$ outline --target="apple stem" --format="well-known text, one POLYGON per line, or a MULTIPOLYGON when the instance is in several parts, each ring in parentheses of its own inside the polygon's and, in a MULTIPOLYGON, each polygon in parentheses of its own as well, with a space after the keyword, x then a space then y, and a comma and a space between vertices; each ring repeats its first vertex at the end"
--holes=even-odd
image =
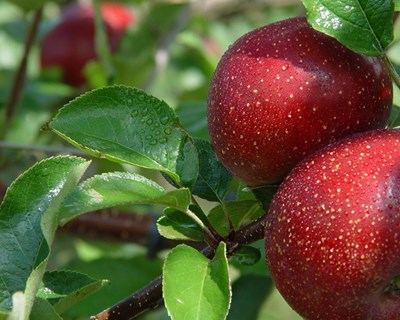
POLYGON ((383 58, 384 63, 392 79, 396 84, 399 89, 400 87, 400 77, 395 68, 390 60, 387 56, 388 55, 384 55, 383 58))

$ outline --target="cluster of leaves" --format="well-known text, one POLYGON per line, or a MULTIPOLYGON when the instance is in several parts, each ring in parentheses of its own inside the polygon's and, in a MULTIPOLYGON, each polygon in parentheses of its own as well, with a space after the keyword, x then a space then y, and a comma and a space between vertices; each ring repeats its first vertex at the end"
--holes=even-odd
MULTIPOLYGON (((79 216, 98 209, 139 204, 157 204, 166 208, 157 222, 158 232, 166 238, 177 240, 206 241, 214 250, 213 258, 209 259, 188 245, 179 245, 168 253, 163 265, 163 295, 169 315, 174 319, 190 318, 225 319, 230 308, 232 289, 228 261, 231 255, 245 265, 255 264, 260 258, 260 252, 253 247, 242 246, 236 251, 227 253, 226 242, 232 233, 257 220, 265 213, 254 197, 242 194, 234 195, 232 201, 228 201, 232 178, 219 161, 208 141, 192 137, 185 129, 180 119, 169 105, 141 90, 129 86, 113 85, 90 91, 67 103, 48 124, 45 128, 91 156, 122 164, 161 172, 174 188, 164 187, 144 175, 123 171, 114 171, 88 177, 84 176, 90 164, 86 158, 67 156, 57 156, 40 161, 19 177, 9 188, 0 207, 0 254, 2 261, 0 268, 0 319, 61 319, 60 315, 72 305, 107 284, 106 280, 99 281, 73 271, 46 271, 56 229, 79 216), (216 203, 212 210, 204 212, 197 198, 216 203)), ((392 17, 395 7, 392 1, 304 1, 309 20, 315 28, 333 36, 357 52, 386 59, 386 49, 393 39, 392 17)), ((399 111, 394 108, 395 120, 399 111)), ((400 7, 396 0, 396 10, 400 7)))
MULTIPOLYGON (((0 210, 5 226, 2 234, 11 234, 3 239, 2 254, 7 257, 4 273, 13 277, 3 277, 4 286, 2 291, 7 293, 2 302, 5 309, 10 308, 13 293, 25 290, 25 301, 33 301, 43 276, 50 278, 49 283, 57 283, 51 276, 66 276, 59 273, 44 273, 52 241, 57 227, 80 215, 99 209, 123 205, 144 204, 159 204, 167 207, 158 222, 159 233, 170 239, 201 241, 215 236, 210 233, 209 228, 220 230, 223 235, 226 231, 227 221, 220 216, 227 211, 223 197, 228 189, 231 177, 218 160, 209 142, 192 138, 184 130, 175 114, 165 103, 137 89, 123 86, 110 86, 87 93, 67 104, 49 124, 48 128, 74 145, 92 155, 114 161, 164 172, 177 188, 171 191, 166 190, 155 182, 141 175, 125 172, 112 172, 93 176, 77 184, 91 162, 79 157, 61 156, 43 160, 19 177, 8 190, 0 210), (207 218, 196 203, 192 195, 220 203, 207 218), (32 291, 28 290, 32 281, 32 291), (16 275, 19 281, 13 280, 16 275), (212 228, 211 221, 216 225, 212 228), (35 187, 39 182, 40 188, 35 187), (31 259, 25 260, 28 255, 31 259)), ((221 297, 219 316, 227 311, 230 299, 228 286, 229 280, 225 246, 220 244, 212 263, 194 249, 182 245, 171 251, 166 260, 164 270, 169 277, 165 277, 165 286, 167 302, 178 292, 176 284, 177 278, 175 268, 189 269, 193 284, 198 283, 198 290, 190 290, 193 295, 184 294, 194 302, 200 300, 195 295, 210 290, 209 294, 221 297), (218 275, 214 279, 220 279, 221 283, 217 285, 211 279, 207 282, 210 272, 218 275), (194 265, 200 267, 199 272, 191 272, 194 265), (225 288, 223 292, 219 293, 221 286, 225 288)), ((245 200, 235 204, 239 209, 230 217, 236 229, 264 214, 255 200, 245 200)), ((50 294, 47 300, 56 308, 60 303, 64 307, 73 300, 67 294, 63 295, 50 286, 39 291, 50 294)), ((73 288, 74 299, 79 299, 89 292, 85 277, 84 287, 73 288)), ((90 283, 90 289, 94 290, 105 283, 90 283)), ((81 283, 71 279, 75 273, 70 273, 70 283, 81 283)), ((26 303, 25 313, 34 305, 26 303)), ((206 312, 200 304, 198 312, 206 312)), ((79 278, 84 276, 75 274, 79 278)))

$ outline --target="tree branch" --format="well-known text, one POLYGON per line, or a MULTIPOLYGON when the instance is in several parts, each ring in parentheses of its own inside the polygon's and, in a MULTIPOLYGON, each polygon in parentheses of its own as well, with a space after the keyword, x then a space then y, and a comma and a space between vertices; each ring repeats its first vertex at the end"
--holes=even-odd
MULTIPOLYGON (((6 106, 5 117, 5 127, 7 127, 13 115, 24 85, 26 73, 27 63, 28 58, 35 38, 38 30, 42 15, 42 9, 37 9, 39 10, 35 11, 31 26, 28 33, 23 54, 15 77, 13 83, 10 95, 6 106)), ((5 134, 6 130, 2 133, 5 134)))
POLYGON ((115 209, 105 209, 79 216, 66 224, 57 231, 64 234, 71 234, 75 236, 100 240, 110 240, 120 242, 134 242, 142 245, 146 245, 148 241, 149 231, 153 218, 151 214, 145 214, 141 215, 137 214, 121 212, 115 209))
MULTIPOLYGON (((91 317, 91 320, 126 320, 135 318, 141 314, 158 306, 162 301, 162 277, 160 276, 147 285, 133 294, 109 308, 96 315, 91 317)), ((264 237, 264 231, 266 216, 265 214, 263 217, 240 230, 234 236, 233 240, 227 241, 227 250, 228 256, 231 256, 235 250, 239 245, 243 245, 251 243, 261 239, 264 237)), ((213 257, 214 253, 213 249, 207 246, 202 252, 206 257, 211 258, 213 257)))

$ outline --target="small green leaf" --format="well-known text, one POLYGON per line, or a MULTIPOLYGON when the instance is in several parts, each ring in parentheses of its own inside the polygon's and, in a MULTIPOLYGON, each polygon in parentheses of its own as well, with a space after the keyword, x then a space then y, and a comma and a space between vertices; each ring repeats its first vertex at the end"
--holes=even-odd
POLYGON ((84 274, 75 271, 59 270, 60 271, 45 272, 43 279, 43 286, 38 293, 38 297, 48 300, 54 307, 57 312, 61 314, 72 305, 98 290, 109 283, 107 280, 95 280, 84 274))
POLYGON ((144 204, 159 204, 175 208, 179 210, 186 211, 191 201, 191 194, 189 190, 185 188, 175 190, 167 193, 163 188, 153 181, 137 174, 122 172, 114 172, 95 176, 86 180, 80 184, 67 196, 60 214, 60 223, 64 224, 77 216, 93 211, 106 208, 123 205, 144 204))
POLYGON ((400 107, 393 105, 388 123, 388 127, 391 128, 398 128, 400 125, 400 107))
POLYGON ((261 256, 260 250, 254 247, 250 246, 243 246, 245 245, 241 246, 236 250, 235 249, 234 255, 233 257, 241 264, 247 266, 251 266, 255 264, 260 260, 261 256))
POLYGON ((231 295, 229 274, 225 243, 221 242, 217 249, 214 257, 211 261, 196 250, 185 245, 179 245, 170 252, 165 260, 163 272, 163 293, 165 304, 169 314, 173 320, 190 319, 196 319, 219 320, 226 318, 229 308, 231 295))
POLYGON ((265 243, 264 239, 261 239, 251 244, 251 246, 255 248, 260 252, 261 256, 260 260, 255 264, 250 266, 241 264, 238 260, 234 258, 230 260, 230 265, 232 265, 235 269, 239 271, 241 275, 248 274, 269 275, 269 271, 266 263, 265 252, 265 243))
POLYGON ((366 0, 345 0, 341 1, 321 0, 302 0, 307 12, 307 18, 310 24, 317 30, 325 33, 335 38, 344 45, 357 52, 369 56, 383 56, 385 49, 393 41, 393 24, 392 20, 394 5, 392 0, 378 0, 374 1, 366 0))
POLYGON ((400 0, 394 0, 395 10, 396 11, 400 11, 400 0))
POLYGON ((2 261, 0 265, 0 310, 11 310, 11 296, 18 291, 25 291, 26 301, 25 316, 29 314, 43 275, 46 262, 57 225, 59 208, 66 195, 72 190, 90 163, 84 159, 66 156, 60 156, 41 161, 21 175, 9 188, 0 207, 0 254, 2 261))
POLYGON ((250 200, 256 200, 254 193, 251 190, 245 183, 241 182, 240 181, 236 190, 236 199, 237 201, 250 200))
POLYGON ((42 319, 51 320, 62 320, 62 318, 57 312, 53 306, 46 300, 39 297, 40 298, 36 298, 35 303, 32 309, 32 312, 29 319, 32 320, 44 320, 42 319))
POLYGON ((106 278, 110 280, 110 285, 104 287, 100 290, 78 302, 65 313, 65 319, 89 319, 88 315, 95 314, 104 309, 105 309, 135 292, 150 282, 160 274, 162 270, 162 265, 159 258, 150 259, 144 254, 126 256, 126 251, 123 257, 105 257, 89 261, 82 260, 82 259, 75 261, 71 267, 83 273, 88 274, 95 278, 100 279, 106 278))
POLYGON ((163 215, 158 219, 157 224, 158 230, 160 234, 166 238, 171 239, 177 240, 181 240, 204 241, 204 231, 200 228, 198 224, 193 221, 188 215, 183 212, 170 208, 166 208, 163 215))
POLYGON ((218 201, 223 198, 228 189, 229 185, 232 179, 231 175, 225 168, 219 160, 210 142, 199 139, 195 139, 195 147, 196 145, 200 165, 198 178, 192 189, 192 193, 200 197, 210 201, 218 201))
POLYGON ((227 202, 212 209, 208 216, 209 222, 213 225, 217 232, 223 236, 227 236, 229 232, 229 224, 226 218, 224 210, 227 212, 231 220, 236 231, 242 227, 254 221, 260 217, 265 213, 257 201, 251 200, 243 200, 245 201, 227 202))
POLYGON ((198 165, 196 150, 190 137, 184 130, 173 110, 166 103, 135 88, 117 85, 97 89, 82 95, 64 106, 49 124, 49 128, 64 139, 87 153, 113 161, 165 172, 179 185, 190 186, 194 183, 197 177, 198 165))

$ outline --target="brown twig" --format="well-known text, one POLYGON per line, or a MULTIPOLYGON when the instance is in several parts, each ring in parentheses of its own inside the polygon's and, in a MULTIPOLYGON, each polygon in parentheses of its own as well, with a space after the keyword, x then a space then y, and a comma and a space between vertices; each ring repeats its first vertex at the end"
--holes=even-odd
MULTIPOLYGON (((135 318, 141 314, 158 306, 162 301, 162 277, 160 276, 147 285, 133 294, 109 308, 96 315, 91 317, 91 320, 126 320, 135 318)), ((264 237, 264 226, 266 216, 263 216, 262 218, 238 231, 232 241, 227 241, 227 250, 228 256, 232 255, 236 248, 240 245, 248 244, 256 241, 264 237)), ((214 251, 210 247, 206 247, 202 252, 206 257, 210 258, 214 255, 214 251)))
POLYGON ((26 75, 26 71, 28 58, 38 30, 42 15, 42 8, 35 11, 33 18, 32 23, 28 32, 27 38, 25 44, 24 51, 15 77, 13 83, 10 95, 6 106, 5 121, 6 126, 8 125, 15 111, 16 106, 21 95, 24 85, 26 75))
POLYGON ((71 236, 89 239, 110 241, 119 242, 135 243, 144 246, 148 249, 148 258, 154 258, 159 251, 168 248, 172 248, 181 243, 186 244, 198 250, 205 248, 205 242, 183 241, 176 241, 163 238, 158 232, 156 225, 157 215, 150 213, 139 214, 132 212, 122 212, 121 210, 113 208, 108 208, 82 215, 76 218, 57 230, 58 233, 71 236))
POLYGON ((152 222, 152 216, 148 214, 143 215, 126 213, 113 209, 106 209, 77 217, 58 230, 60 233, 67 234, 71 234, 75 236, 100 240, 109 240, 121 242, 134 242, 142 245, 146 245, 150 226, 152 222))

